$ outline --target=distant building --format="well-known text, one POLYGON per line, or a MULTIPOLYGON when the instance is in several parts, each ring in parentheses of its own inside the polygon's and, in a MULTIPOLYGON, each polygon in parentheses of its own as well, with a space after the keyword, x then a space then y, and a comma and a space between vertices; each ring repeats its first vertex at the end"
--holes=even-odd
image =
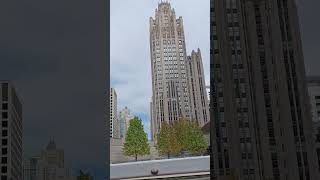
POLYGON ((42 162, 44 162, 48 165, 60 168, 64 168, 64 150, 58 149, 57 150, 56 144, 54 140, 50 140, 50 141, 44 150, 42 150, 40 158, 42 162))
POLYGON ((309 94, 312 117, 314 134, 314 137, 316 144, 317 160, 319 168, 318 169, 320 172, 320 76, 316 77, 312 76, 314 77, 308 77, 307 79, 307 83, 309 94))
POLYGON ((15 88, 13 84, 9 81, 0 81, 0 105, 1 111, 0 122, 1 150, 1 180, 22 180, 23 176, 22 157, 22 105, 18 96, 15 88))
POLYGON ((110 137, 113 138, 120 138, 120 125, 118 120, 117 107, 117 94, 114 88, 111 88, 110 93, 110 137))
POLYGON ((40 158, 41 157, 30 157, 32 158, 26 157, 23 162, 23 180, 37 180, 37 171, 38 165, 40 158))
POLYGON ((125 138, 127 130, 128 130, 129 124, 131 119, 133 119, 133 117, 130 113, 130 109, 129 111, 128 107, 126 107, 120 111, 119 114, 118 120, 120 124, 120 138, 125 138))
POLYGON ((60 149, 57 149, 55 142, 52 139, 47 146, 46 147, 46 148, 41 151, 41 155, 38 157, 25 158, 23 166, 24 166, 24 179, 22 180, 76 180, 76 177, 72 175, 69 169, 65 168, 64 161, 64 151, 60 149))

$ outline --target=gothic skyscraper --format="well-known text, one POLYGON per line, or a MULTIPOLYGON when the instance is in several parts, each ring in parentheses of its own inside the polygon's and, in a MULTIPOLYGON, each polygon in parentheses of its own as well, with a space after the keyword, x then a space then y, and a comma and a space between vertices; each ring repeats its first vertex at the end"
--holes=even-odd
POLYGON ((194 120, 202 125, 209 120, 208 105, 203 72, 202 61, 200 51, 196 54, 195 51, 188 61, 187 55, 183 21, 182 17, 176 18, 175 11, 168 2, 160 2, 155 13, 155 18, 150 17, 150 50, 151 54, 152 86, 153 94, 152 92, 151 114, 153 139, 158 132, 161 122, 165 121, 171 123, 181 118, 194 120), (201 79, 196 81, 190 80, 191 76, 189 71, 192 71, 192 68, 199 68, 199 71, 195 70, 195 72, 203 73, 197 77, 201 79), (189 63, 193 66, 189 66, 188 62, 194 62, 192 61, 202 62, 197 64, 202 67, 189 63), (195 105, 201 105, 200 112, 195 112, 195 105), (191 90, 191 85, 198 86, 193 89, 196 90, 202 90, 199 93, 191 90), (200 94, 204 94, 203 102, 201 102, 202 98, 200 94), (199 89, 199 82, 202 82, 201 86, 199 89))

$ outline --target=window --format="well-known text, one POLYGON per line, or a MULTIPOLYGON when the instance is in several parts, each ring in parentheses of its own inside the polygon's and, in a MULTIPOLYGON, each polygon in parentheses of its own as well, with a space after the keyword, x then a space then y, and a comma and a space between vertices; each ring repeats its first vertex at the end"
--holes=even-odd
POLYGON ((5 103, 3 104, 2 105, 2 109, 4 110, 8 110, 8 105, 9 104, 5 103))
POLYGON ((2 127, 8 127, 8 121, 2 121, 2 127))
POLYGON ((2 112, 2 117, 3 119, 7 119, 8 117, 8 112, 2 112))
POLYGON ((7 176, 3 175, 1 176, 1 180, 7 180, 7 176))
POLYGON ((8 101, 8 83, 4 83, 3 85, 2 83, 2 100, 4 101, 8 101))
POLYGON ((6 155, 7 153, 7 148, 2 148, 2 155, 6 155))
POLYGON ((3 146, 8 145, 8 140, 6 139, 2 139, 2 144, 3 146))
POLYGON ((2 130, 2 136, 5 137, 9 134, 8 133, 7 130, 2 130))
POLYGON ((6 164, 7 162, 7 157, 2 157, 1 160, 1 164, 6 164))
POLYGON ((4 165, 1 169, 2 174, 3 173, 7 173, 7 167, 5 166, 4 165))

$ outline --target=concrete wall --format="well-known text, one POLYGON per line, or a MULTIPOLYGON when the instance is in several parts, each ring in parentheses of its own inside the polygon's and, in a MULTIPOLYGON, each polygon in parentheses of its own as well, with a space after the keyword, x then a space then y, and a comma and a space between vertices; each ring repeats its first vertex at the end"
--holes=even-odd
POLYGON ((126 163, 116 164, 110 164, 110 171, 111 172, 110 179, 121 179, 139 177, 145 177, 152 176, 151 169, 158 170, 158 175, 176 174, 193 173, 202 172, 206 172, 210 171, 210 156, 200 156, 196 157, 180 158, 160 160, 144 161, 126 163))

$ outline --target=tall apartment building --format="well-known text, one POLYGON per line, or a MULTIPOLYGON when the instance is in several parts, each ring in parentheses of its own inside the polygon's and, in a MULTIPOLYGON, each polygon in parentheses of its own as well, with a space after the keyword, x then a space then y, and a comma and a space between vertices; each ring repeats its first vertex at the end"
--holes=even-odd
POLYGON ((13 84, 9 81, 0 81, 0 108, 1 114, 0 118, 1 124, 0 123, 1 149, 1 160, 0 164, 1 170, 1 180, 12 180, 10 179, 18 180, 22 180, 23 176, 22 157, 22 106, 13 84))
MULTIPOLYGON (((187 56, 183 22, 182 16, 177 19, 176 18, 175 10, 171 8, 170 2, 160 2, 155 12, 155 18, 150 17, 150 45, 151 59, 152 81, 152 105, 151 109, 152 128, 153 137, 157 134, 160 128, 161 122, 166 121, 170 123, 181 118, 195 120, 196 116, 195 113, 194 104, 201 105, 201 109, 197 112, 197 122, 202 126, 204 121, 209 121, 209 116, 208 109, 202 107, 208 103, 202 104, 202 102, 194 102, 194 98, 195 96, 197 101, 200 92, 200 101, 205 88, 199 85, 198 81, 190 81, 190 75, 189 68, 194 68, 193 61, 201 63, 201 57, 200 52, 196 53, 194 52, 188 60, 187 56), (201 89, 203 90, 195 93, 192 98, 191 84, 194 84, 196 90, 201 89), (205 110, 206 115, 202 115, 204 108, 205 110), (192 66, 188 66, 188 62, 191 62, 192 66), (208 116, 204 118, 199 117, 208 116)), ((198 77, 203 81, 203 74, 198 77)), ((203 73, 203 67, 201 67, 199 72, 203 73)), ((196 68, 193 72, 197 72, 196 68)))
POLYGON ((134 118, 133 117, 130 113, 130 111, 128 107, 123 108, 119 113, 119 117, 120 129, 120 138, 125 138, 127 130, 128 130, 129 126, 130 120, 134 118))
POLYGON ((306 89, 304 63, 300 37, 297 8, 294 0, 212 0, 211 5, 211 83, 212 92, 210 97, 212 106, 211 116, 213 118, 211 127, 215 133, 211 133, 212 157, 211 171, 212 179, 224 179, 228 178, 260 180, 268 179, 279 180, 311 180, 320 179, 317 169, 316 155, 314 147, 311 116, 307 88, 306 89))
POLYGON ((117 107, 117 94, 114 88, 111 88, 110 93, 110 137, 113 138, 119 138, 120 136, 119 132, 120 130, 120 125, 118 120, 117 107))

